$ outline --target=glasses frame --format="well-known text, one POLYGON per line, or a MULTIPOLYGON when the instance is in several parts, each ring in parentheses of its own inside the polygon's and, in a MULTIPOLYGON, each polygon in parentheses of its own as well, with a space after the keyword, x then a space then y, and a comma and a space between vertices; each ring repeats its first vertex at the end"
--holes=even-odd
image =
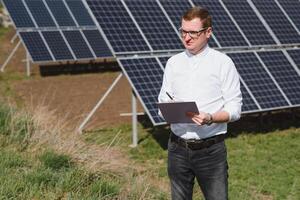
POLYGON ((209 28, 210 27, 206 27, 201 29, 197 31, 186 31, 181 27, 177 30, 179 31, 182 38, 186 37, 187 33, 192 39, 194 39, 198 38, 201 34, 203 32, 209 28), (193 34, 196 34, 196 36, 193 36, 193 34))

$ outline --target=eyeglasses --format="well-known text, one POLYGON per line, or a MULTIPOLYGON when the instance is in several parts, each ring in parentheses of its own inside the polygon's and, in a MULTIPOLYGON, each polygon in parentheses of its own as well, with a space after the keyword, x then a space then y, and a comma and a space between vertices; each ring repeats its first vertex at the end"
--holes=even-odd
POLYGON ((203 28, 197 31, 187 31, 183 29, 181 28, 183 27, 179 28, 179 32, 180 32, 182 38, 184 38, 187 34, 193 39, 195 39, 201 35, 201 33, 208 29, 210 27, 203 28))

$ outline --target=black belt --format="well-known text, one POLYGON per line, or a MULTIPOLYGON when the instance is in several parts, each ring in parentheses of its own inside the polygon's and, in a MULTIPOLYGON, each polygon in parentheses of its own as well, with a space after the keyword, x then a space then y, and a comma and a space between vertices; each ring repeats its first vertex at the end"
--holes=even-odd
POLYGON ((178 136, 173 133, 171 133, 170 138, 171 142, 174 142, 183 147, 188 148, 192 150, 197 150, 210 147, 211 146, 214 144, 224 141, 225 137, 225 134, 222 134, 207 138, 203 139, 184 139, 178 136))

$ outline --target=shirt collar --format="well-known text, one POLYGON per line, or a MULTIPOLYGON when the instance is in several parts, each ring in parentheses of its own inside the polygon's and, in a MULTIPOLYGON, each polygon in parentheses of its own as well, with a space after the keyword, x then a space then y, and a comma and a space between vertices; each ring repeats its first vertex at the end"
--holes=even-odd
POLYGON ((207 43, 206 45, 200 53, 196 54, 192 54, 187 50, 185 51, 188 57, 194 59, 201 58, 205 56, 208 52, 209 51, 209 47, 207 43))

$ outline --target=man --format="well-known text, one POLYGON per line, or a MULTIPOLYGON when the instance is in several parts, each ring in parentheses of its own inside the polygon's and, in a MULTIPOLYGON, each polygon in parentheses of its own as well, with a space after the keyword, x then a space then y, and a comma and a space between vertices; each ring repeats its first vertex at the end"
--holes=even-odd
POLYGON ((233 62, 229 57, 222 53, 212 49, 208 45, 208 41, 212 34, 212 26, 211 17, 207 9, 200 7, 194 7, 186 11, 182 18, 182 22, 180 30, 182 41, 186 49, 185 51, 171 57, 167 62, 161 90, 158 98, 160 102, 167 102, 171 99, 183 101, 195 101, 199 110, 199 114, 190 112, 185 114, 191 118, 194 123, 188 124, 171 124, 171 132, 168 147, 168 173, 171 185, 171 195, 173 200, 187 200, 192 199, 194 180, 196 178, 204 195, 206 200, 223 200, 228 199, 228 175, 227 154, 224 140, 227 129, 227 123, 239 119, 241 111, 242 99, 240 88, 239 76, 233 62))

